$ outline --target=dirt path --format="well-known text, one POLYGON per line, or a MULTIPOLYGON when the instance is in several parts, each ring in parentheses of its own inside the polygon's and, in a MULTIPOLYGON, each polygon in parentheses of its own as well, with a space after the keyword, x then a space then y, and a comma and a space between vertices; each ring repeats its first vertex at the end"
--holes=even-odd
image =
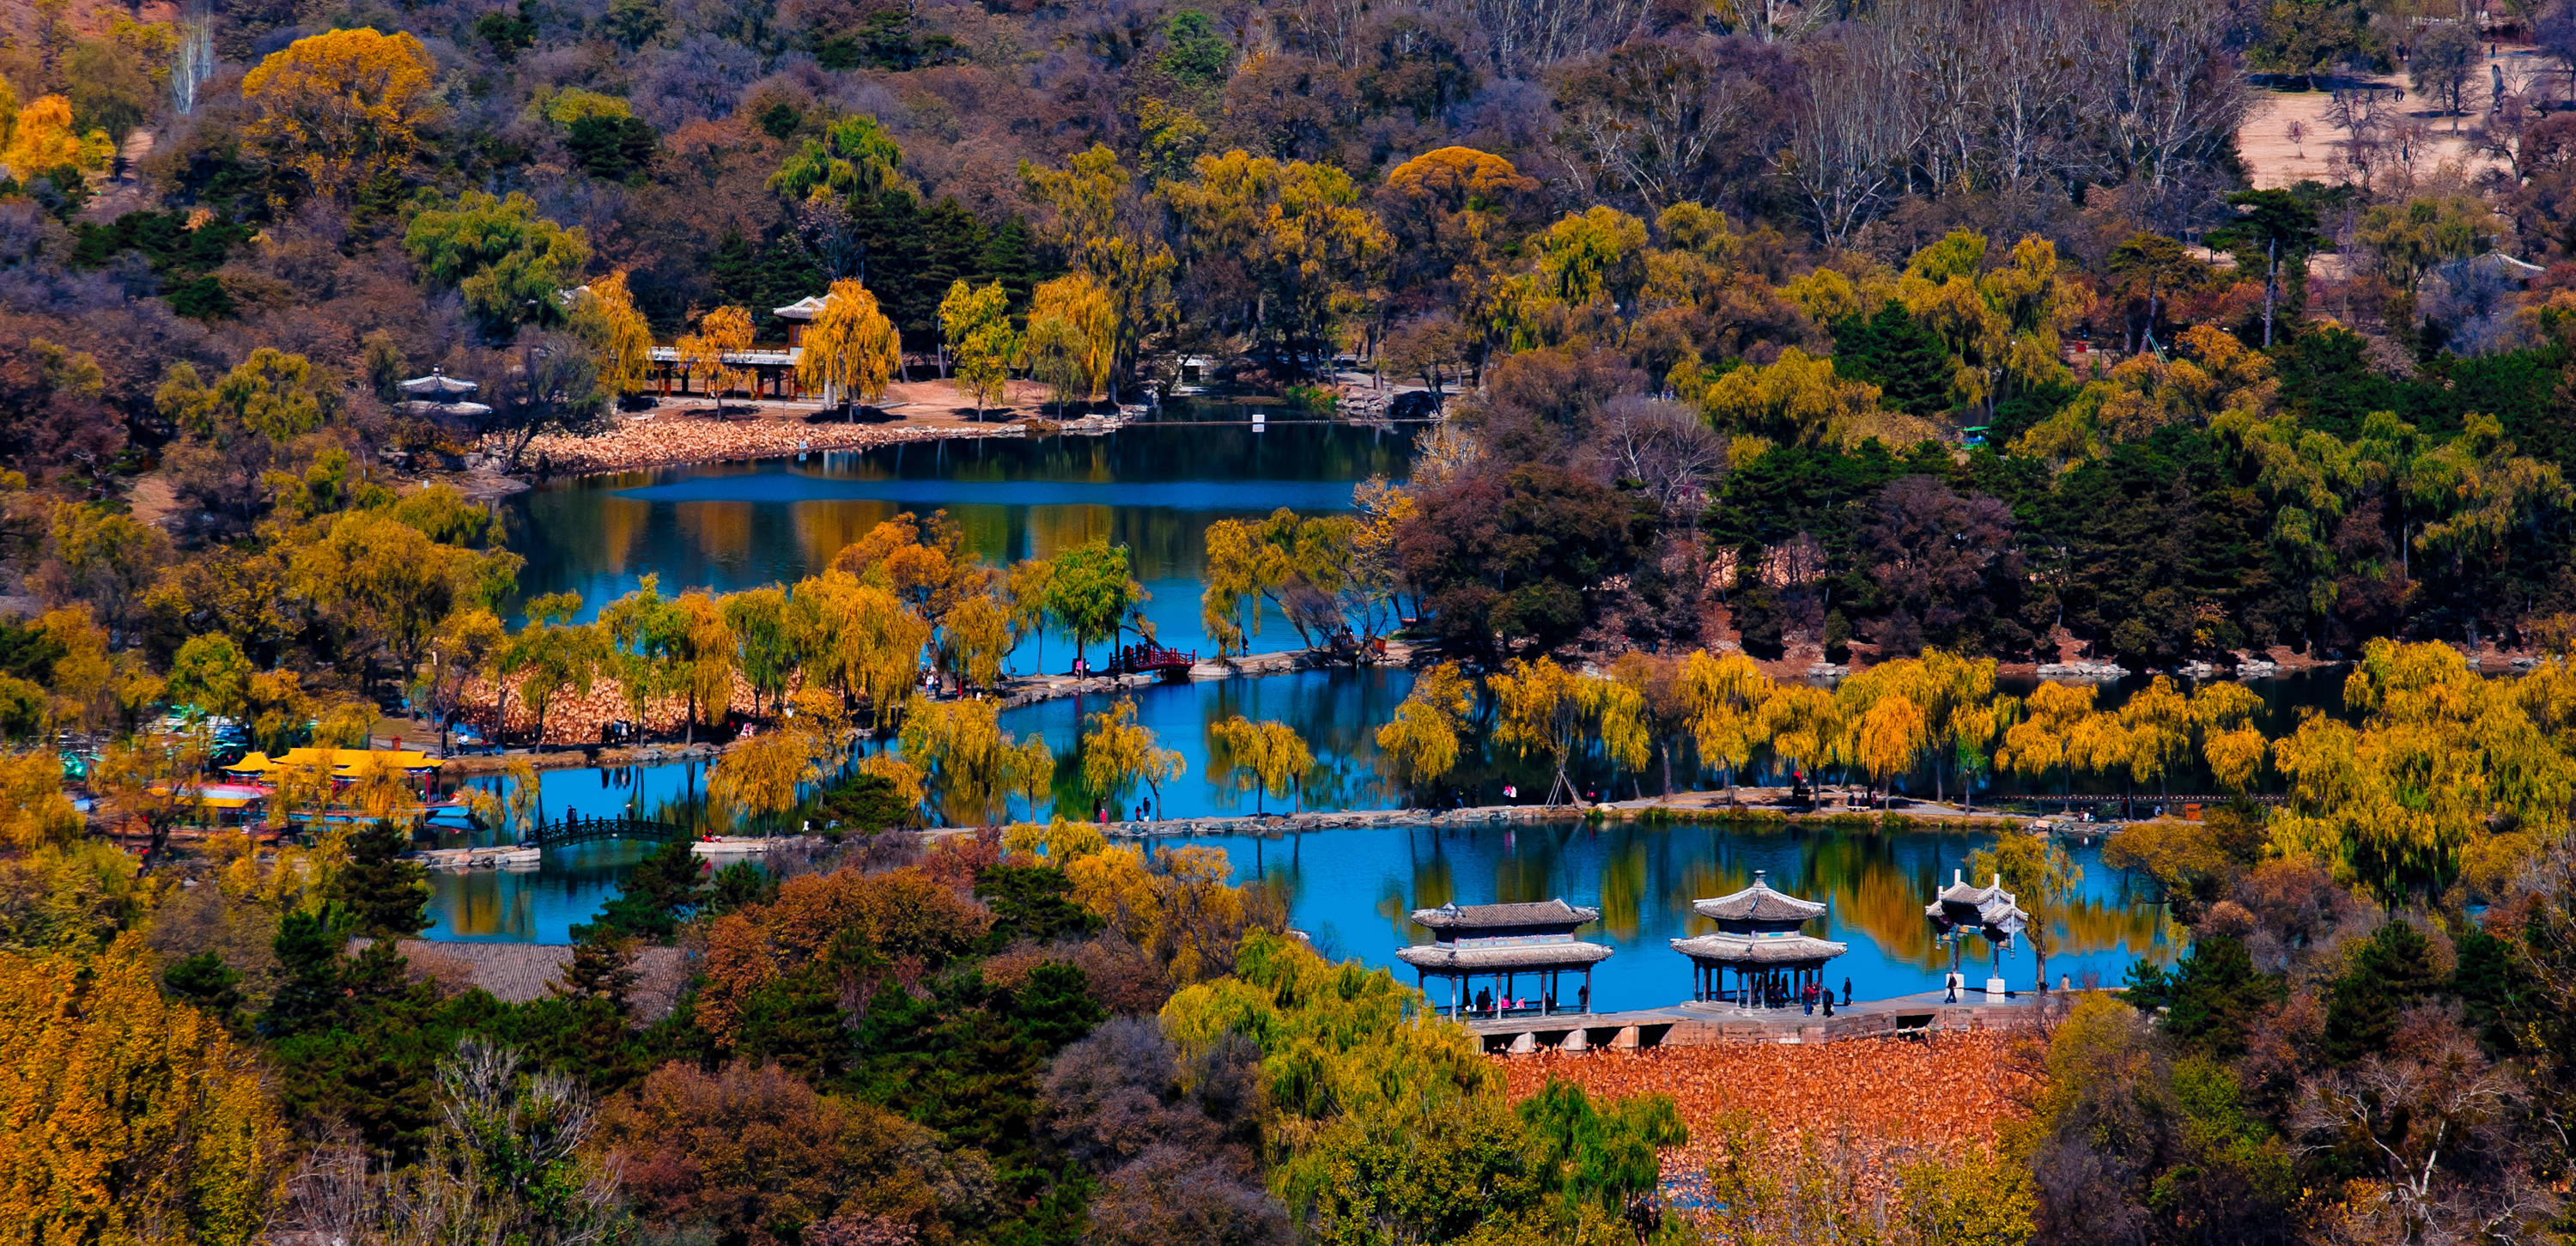
MULTIPOLYGON (((2414 92, 2403 73, 2358 78, 2372 86, 2406 92, 2402 102, 2391 102, 2391 112, 2421 129, 2427 141, 2414 149, 2410 163, 2419 174, 2429 174, 2446 163, 2459 165, 2466 174, 2505 166, 2501 159, 2475 149, 2470 134, 2491 110, 2497 71, 2501 71, 2507 94, 2523 93, 2551 100, 2565 100, 2568 81, 2530 46, 2506 45, 2490 61, 2482 52, 2463 98, 2464 116, 2439 114, 2431 100, 2414 92)), ((2348 157, 2345 133, 2328 118, 2335 100, 2328 90, 2297 91, 2261 90, 2237 137, 2238 149, 2256 188, 2283 188, 2308 179, 2330 184, 2358 181, 2360 176, 2348 157)), ((2384 136, 2373 180, 2399 159, 2384 136)))

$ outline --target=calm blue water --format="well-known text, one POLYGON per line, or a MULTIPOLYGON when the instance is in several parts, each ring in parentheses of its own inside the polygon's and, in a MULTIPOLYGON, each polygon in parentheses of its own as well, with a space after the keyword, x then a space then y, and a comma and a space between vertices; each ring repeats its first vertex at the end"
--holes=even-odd
MULTIPOLYGON (((585 620, 656 572, 666 593, 702 586, 722 592, 794 581, 823 568, 840 549, 899 512, 946 510, 975 554, 995 565, 1048 556, 1099 537, 1129 549, 1131 572, 1149 595, 1142 614, 1163 645, 1214 655, 1200 618, 1205 528, 1218 519, 1262 516, 1282 507, 1308 514, 1349 510, 1356 485, 1376 474, 1400 479, 1409 470, 1411 435, 1336 424, 1287 422, 1254 433, 1248 426, 1133 427, 1107 437, 940 441, 744 464, 722 464, 586 477, 531 489, 506 503, 510 547, 528 560, 519 580, 523 597, 565 591, 582 594, 585 620)), ((1050 634, 1025 643, 1007 662, 1014 673, 1069 669, 1075 651, 1069 636, 1050 634)), ((1283 616, 1264 606, 1252 650, 1294 649, 1301 642, 1283 616)), ((1103 660, 1109 642, 1094 640, 1090 656, 1103 660)))

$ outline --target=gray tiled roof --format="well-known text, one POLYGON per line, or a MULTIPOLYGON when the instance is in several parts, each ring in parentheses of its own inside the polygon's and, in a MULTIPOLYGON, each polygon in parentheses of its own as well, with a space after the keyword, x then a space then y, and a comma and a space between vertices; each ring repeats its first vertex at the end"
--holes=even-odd
POLYGON ((1415 910, 1410 916, 1415 923, 1433 929, 1471 929, 1558 925, 1578 925, 1599 919, 1598 909, 1570 905, 1560 898, 1547 901, 1459 906, 1453 903, 1436 908, 1415 910))
POLYGON ((1774 935, 1749 935, 1720 932, 1686 939, 1671 939, 1673 949, 1695 960, 1742 964, 1769 965, 1821 962, 1849 951, 1847 945, 1800 934, 1774 935))
POLYGON ((1475 972, 1589 967, 1615 954, 1613 949, 1603 945, 1579 942, 1556 942, 1492 946, 1463 946, 1449 942, 1407 946, 1395 950, 1397 958, 1415 968, 1431 972, 1475 972))
POLYGON ((1825 904, 1792 896, 1769 888, 1765 871, 1756 871, 1754 881, 1750 886, 1725 896, 1698 900, 1693 905, 1696 912, 1714 920, 1781 922, 1810 920, 1822 916, 1827 909, 1825 904))

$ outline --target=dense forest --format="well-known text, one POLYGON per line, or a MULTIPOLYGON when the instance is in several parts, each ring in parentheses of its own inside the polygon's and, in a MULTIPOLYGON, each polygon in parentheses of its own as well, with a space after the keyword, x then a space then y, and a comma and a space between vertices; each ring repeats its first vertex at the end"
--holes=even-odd
MULTIPOLYGON (((1003 1244, 2564 1242, 2576 1052, 2576 700, 2567 679, 2576 597, 2576 5, 2522 0, 2475 12, 2442 0, 1105 0, 31 1, 0 10, 0 736, 0 1242, 1003 1244), (814 384, 861 397, 951 372, 976 413, 1032 382, 1053 418, 1163 390, 1202 363, 1212 387, 1317 406, 1390 383, 1446 398, 1406 481, 1367 483, 1352 514, 1226 521, 1208 531, 1207 632, 1236 654, 1268 601, 1312 644, 1405 629, 1439 655, 1380 739, 1404 783, 1432 789, 1477 734, 1561 775, 1578 753, 1688 787, 1764 757, 1867 777, 2209 773, 2288 802, 2124 829, 2108 858, 2157 889, 2191 950, 2086 1000, 2018 1057, 2023 1100, 1988 1148, 1868 1171, 1814 1135, 1771 1148, 1745 1120, 1699 1206, 1665 1198, 1659 1163, 1695 1129, 1671 1096, 1506 1095, 1500 1067, 1386 974, 1325 960, 1211 849, 1138 851, 1039 808, 1148 794, 1180 765, 1125 701, 1091 716, 1073 756, 1000 730, 993 699, 916 697, 922 678, 987 691, 1024 638, 1113 636, 1137 607, 1126 551, 1102 541, 991 568, 941 514, 880 524, 806 580, 724 594, 651 580, 590 617, 570 593, 518 600, 519 555, 463 467, 515 471, 528 444, 654 405, 657 344, 718 378, 811 297, 814 384), (728 817, 831 828, 827 842, 711 874, 680 844, 644 861, 537 998, 505 1003, 407 945, 430 921, 397 776, 287 775, 265 828, 333 807, 337 824, 196 835, 216 750, 362 743, 390 708, 545 750, 622 713, 665 740, 761 726, 718 764, 709 795, 728 817), (2267 741, 2241 699, 2159 683, 2116 710, 2065 684, 1999 697, 1998 661, 2234 666, 2272 656, 2355 660, 2347 709, 2267 741), (2263 179, 2239 136, 2262 102, 2324 94, 2333 179, 2263 179), (483 381, 481 411, 420 406, 400 385, 435 370, 483 381), (1860 668, 1831 693, 1801 679, 1817 661, 1860 668), (843 767, 859 733, 901 741, 843 767)), ((1239 784, 1283 796, 1312 759, 1292 731, 1236 718, 1215 728, 1239 784)), ((2071 884, 2063 851, 2016 834, 1977 859, 2042 910, 2071 884)), ((524 758, 477 815, 510 832, 536 817, 524 758)))

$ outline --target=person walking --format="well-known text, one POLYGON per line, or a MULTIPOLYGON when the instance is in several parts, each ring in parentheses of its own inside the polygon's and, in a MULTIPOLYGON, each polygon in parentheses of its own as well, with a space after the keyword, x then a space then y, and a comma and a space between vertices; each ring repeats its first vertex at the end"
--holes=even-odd
POLYGON ((1845 1007, 1851 1006, 1853 990, 1851 979, 1847 976, 1844 980, 1842 993, 1843 997, 1842 1001, 1845 1007))

